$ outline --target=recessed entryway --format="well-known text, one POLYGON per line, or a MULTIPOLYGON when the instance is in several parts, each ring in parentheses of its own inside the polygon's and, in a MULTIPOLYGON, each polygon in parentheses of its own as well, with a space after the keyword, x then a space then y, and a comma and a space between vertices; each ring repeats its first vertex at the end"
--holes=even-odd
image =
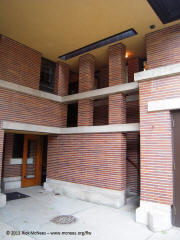
POLYGON ((46 178, 47 153, 47 144, 48 138, 44 135, 27 134, 15 133, 11 133, 7 132, 9 133, 5 133, 4 143, 3 160, 2 183, 2 192, 4 192, 23 187, 28 187, 32 186, 41 185, 45 182, 46 178))
POLYGON ((179 111, 174 111, 172 112, 173 124, 173 139, 174 157, 173 169, 174 171, 174 204, 173 219, 173 223, 176 227, 180 227, 180 186, 179 188, 180 180, 180 111, 178 110, 179 111))

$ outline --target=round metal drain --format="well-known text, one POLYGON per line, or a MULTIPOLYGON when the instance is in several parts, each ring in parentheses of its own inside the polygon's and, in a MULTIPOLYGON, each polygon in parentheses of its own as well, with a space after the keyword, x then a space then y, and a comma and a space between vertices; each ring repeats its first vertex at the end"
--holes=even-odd
POLYGON ((61 215, 59 216, 58 216, 52 219, 51 222, 52 222, 56 224, 69 224, 73 223, 77 220, 74 216, 70 215, 61 215))

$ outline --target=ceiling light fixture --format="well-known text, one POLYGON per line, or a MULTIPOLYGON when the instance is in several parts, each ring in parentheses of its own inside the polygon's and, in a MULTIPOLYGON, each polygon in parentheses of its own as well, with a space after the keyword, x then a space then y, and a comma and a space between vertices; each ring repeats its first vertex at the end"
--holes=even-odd
POLYGON ((86 46, 73 51, 63 55, 62 55, 58 57, 62 60, 67 60, 69 59, 80 55, 93 50, 104 46, 121 40, 128 38, 132 36, 137 35, 137 32, 132 28, 130 29, 129 29, 120 33, 116 34, 101 40, 93 43, 86 46))

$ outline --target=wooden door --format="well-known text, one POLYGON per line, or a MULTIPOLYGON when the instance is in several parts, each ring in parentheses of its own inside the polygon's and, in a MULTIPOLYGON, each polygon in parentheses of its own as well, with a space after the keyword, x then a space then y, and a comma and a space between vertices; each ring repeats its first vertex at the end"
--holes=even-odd
POLYGON ((41 184, 42 168, 42 140, 40 136, 32 135, 24 135, 24 142, 23 155, 22 174, 21 186, 24 187, 28 187, 32 186, 39 185, 41 184))

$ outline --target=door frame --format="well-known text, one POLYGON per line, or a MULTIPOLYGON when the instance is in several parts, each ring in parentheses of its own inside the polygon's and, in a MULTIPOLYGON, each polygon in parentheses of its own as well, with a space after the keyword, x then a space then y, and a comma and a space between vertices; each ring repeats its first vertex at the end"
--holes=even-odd
POLYGON ((39 185, 41 184, 42 170, 42 137, 37 135, 35 135, 25 134, 24 137, 23 158, 22 161, 22 172, 21 183, 21 187, 27 187, 39 185), (37 141, 37 147, 35 163, 35 174, 34 178, 26 178, 27 161, 28 157, 28 142, 29 140, 33 140, 37 141))
MULTIPOLYGON (((173 181, 173 198, 172 215, 172 225, 176 227, 176 223, 177 205, 178 203, 176 201, 176 178, 177 172, 176 165, 177 159, 176 155, 175 140, 176 127, 176 123, 175 119, 176 120, 175 116, 178 112, 180 115, 180 110, 173 110, 175 111, 171 111, 172 128, 172 159, 173 157, 172 161, 173 181)), ((179 227, 178 225, 177 227, 179 227)))

